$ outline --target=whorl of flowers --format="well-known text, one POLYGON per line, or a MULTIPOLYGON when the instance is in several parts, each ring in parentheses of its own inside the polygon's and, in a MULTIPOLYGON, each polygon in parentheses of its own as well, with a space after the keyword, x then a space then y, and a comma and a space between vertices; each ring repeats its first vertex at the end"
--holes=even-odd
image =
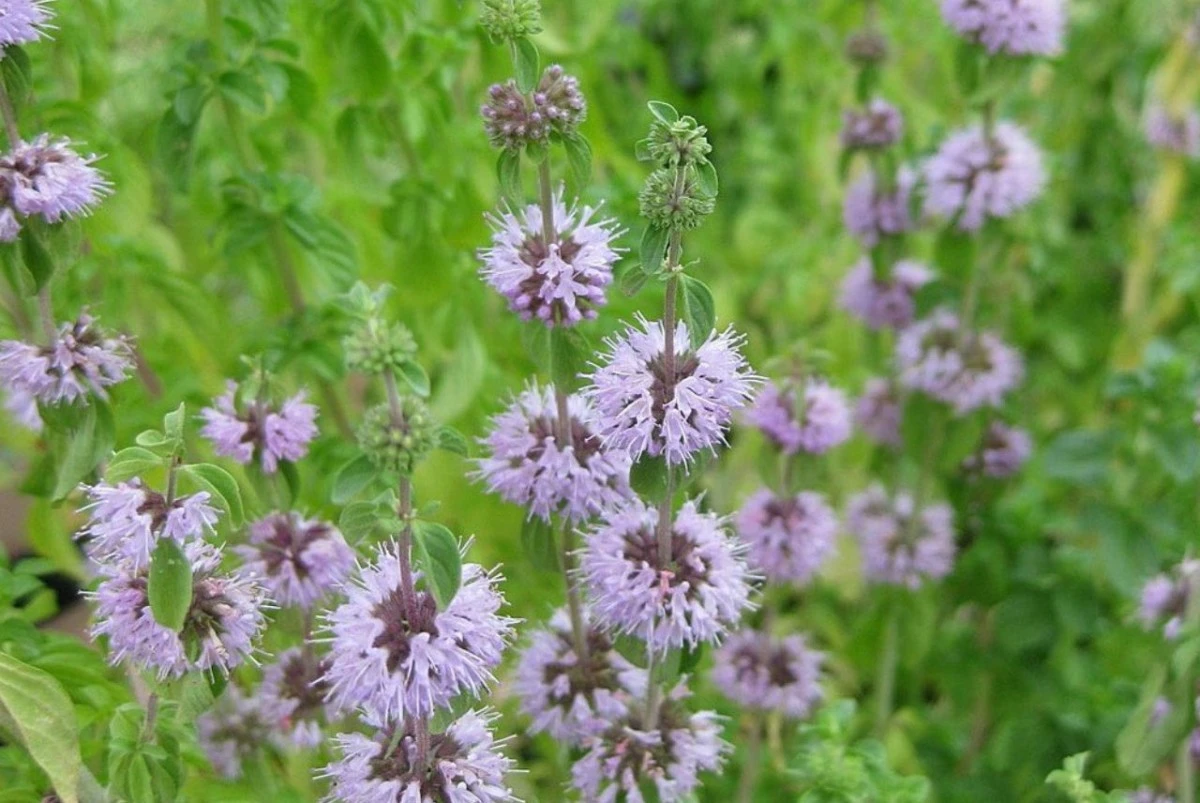
POLYGON ((220 548, 193 540, 183 547, 193 570, 192 600, 181 631, 177 633, 159 623, 151 611, 147 591, 147 570, 135 568, 129 561, 99 564, 103 579, 93 596, 96 604, 96 621, 91 630, 93 638, 108 637, 110 662, 115 665, 126 662, 154 672, 161 679, 178 677, 189 671, 219 671, 225 673, 252 657, 257 637, 265 625, 263 609, 267 601, 265 591, 252 579, 240 574, 228 575, 219 571, 222 555, 220 548))
POLYGON ((782 387, 774 383, 767 383, 760 391, 746 417, 751 424, 759 429, 786 454, 791 455, 803 451, 819 455, 849 439, 852 427, 850 409, 844 393, 823 380, 811 379, 798 385, 790 383, 782 387))
POLYGON ((761 489, 749 498, 736 515, 735 522, 737 532, 748 547, 748 558, 751 566, 769 581, 807 583, 833 554, 838 524, 836 514, 819 493, 807 491, 783 498, 767 489, 761 489))
POLYGON ((864 256, 855 265, 842 281, 840 300, 841 306, 872 329, 894 328, 901 329, 912 323, 915 312, 915 293, 932 279, 933 275, 925 265, 912 260, 901 260, 893 264, 883 276, 876 273, 870 257, 864 256))
POLYGON ((281 605, 310 608, 324 595, 340 587, 355 565, 354 553, 336 527, 328 522, 306 519, 296 512, 276 512, 254 522, 249 527, 249 544, 234 547, 236 553, 245 561, 243 571, 256 578, 266 586, 275 602, 281 605))
POLYGON ((854 415, 854 421, 859 430, 871 440, 880 444, 893 447, 901 444, 901 428, 902 410, 898 390, 891 380, 879 377, 873 377, 867 381, 856 405, 854 415))
POLYGON ((926 184, 925 209, 927 214, 952 220, 959 229, 965 231, 977 231, 990 218, 1000 219, 1009 217, 1031 204, 1042 192, 1046 179, 1040 150, 1021 128, 1011 123, 1000 121, 989 135, 981 125, 953 132, 925 164, 924 173, 926 184))
POLYGON ((348 369, 370 375, 381 375, 388 371, 398 371, 413 360, 417 351, 417 344, 410 330, 400 323, 387 323, 371 317, 353 330, 342 342, 346 365, 348 369))
POLYGON ((893 182, 882 186, 873 171, 866 171, 850 185, 844 198, 843 211, 843 222, 847 229, 867 248, 872 248, 884 237, 902 234, 915 228, 911 207, 914 189, 917 183, 917 174, 907 166, 898 170, 893 182))
POLYGON ((1024 372, 1022 357, 1013 348, 1004 343, 995 334, 963 331, 955 314, 947 309, 940 309, 929 317, 909 327, 900 334, 895 349, 900 379, 903 385, 923 392, 950 405, 960 415, 982 407, 999 405, 1005 395, 1019 384, 1024 372))
POLYGON ((588 534, 579 569, 589 591, 594 622, 610 632, 633 634, 657 651, 718 641, 750 605, 749 578, 743 555, 745 547, 727 534, 720 516, 699 512, 694 501, 685 502, 671 523, 670 552, 665 563, 661 558, 655 532, 659 512, 634 499, 588 534))
POLYGON ((1065 0, 941 0, 941 11, 946 23, 963 37, 982 46, 991 54, 1052 56, 1062 52, 1067 13, 1065 0))
POLYGON ((604 449, 594 433, 594 414, 589 403, 581 395, 573 394, 567 400, 570 430, 570 444, 560 445, 558 435, 558 412, 553 390, 531 383, 506 410, 493 418, 491 432, 481 441, 488 455, 477 461, 477 476, 486 482, 490 490, 511 502, 527 507, 530 515, 549 520, 552 514, 560 514, 574 521, 582 520, 621 503, 631 495, 628 483, 630 460, 624 452, 604 449))
POLYGON ((480 16, 480 24, 494 42, 501 42, 539 34, 542 30, 540 0, 483 0, 480 16))
POLYGON ((372 463, 381 470, 411 475, 417 464, 434 448, 436 433, 434 421, 423 401, 415 396, 404 395, 399 398, 398 415, 394 414, 389 403, 378 404, 367 411, 356 433, 359 444, 372 463))
POLYGON ((804 637, 798 635, 779 638, 755 630, 742 630, 731 635, 716 652, 712 680, 721 692, 740 705, 767 712, 779 712, 791 718, 803 718, 809 715, 824 697, 820 684, 823 654, 809 648, 804 637))
POLYGON ((331 781, 329 800, 345 803, 500 803, 517 800, 505 783, 505 777, 515 763, 503 754, 491 731, 495 715, 484 712, 469 711, 450 724, 443 732, 430 734, 427 754, 422 761, 416 735, 409 724, 393 724, 373 732, 373 736, 356 733, 337 734, 333 740, 340 758, 323 769, 322 775, 331 781), (395 734, 396 728, 405 728, 400 735, 395 734))
POLYGON ((480 250, 481 274, 485 281, 507 299, 510 308, 524 320, 538 320, 549 326, 573 326, 583 320, 595 318, 598 310, 608 302, 605 293, 613 278, 613 268, 619 256, 612 243, 622 232, 614 218, 596 219, 599 210, 586 206, 565 207, 561 188, 553 199, 552 218, 553 241, 546 243, 542 208, 536 204, 527 205, 519 215, 509 211, 488 218, 493 231, 491 247, 480 250))
POLYGON ((715 209, 715 197, 702 187, 696 177, 687 173, 677 191, 676 186, 677 169, 673 168, 661 168, 650 173, 639 194, 639 206, 641 214, 656 228, 689 231, 698 227, 715 209))
POLYGON ((673 376, 667 376, 663 325, 638 317, 639 326, 606 341, 609 352, 591 376, 591 385, 583 392, 596 411, 597 433, 607 448, 625 451, 636 461, 642 454, 663 455, 670 466, 688 463, 697 452, 724 444, 726 429, 735 411, 747 403, 758 380, 739 351, 744 339, 730 328, 719 334, 714 331, 697 347, 692 341, 686 322, 676 324, 673 376))
POLYGON ((262 708, 276 732, 288 742, 299 747, 313 749, 319 747, 323 740, 322 726, 327 718, 326 698, 328 686, 323 677, 328 665, 328 660, 319 658, 311 648, 290 648, 278 655, 274 662, 265 668, 256 699, 261 702, 262 708))
POLYGON ((1162 625, 1164 637, 1172 640, 1180 634, 1190 604, 1200 582, 1200 560, 1184 560, 1169 573, 1159 574, 1147 581, 1141 592, 1138 614, 1139 619, 1147 628, 1162 625))
POLYGON ((521 703, 522 712, 532 720, 531 729, 534 733, 545 731, 558 740, 578 745, 587 737, 595 735, 627 714, 630 706, 643 703, 646 692, 646 672, 633 665, 617 652, 608 636, 585 622, 587 659, 583 660, 576 652, 570 621, 566 611, 558 610, 545 628, 535 631, 518 661, 513 682, 514 690, 521 703))
POLYGON ((1160 794, 1156 791, 1148 787, 1139 787, 1129 799, 1129 803, 1176 803, 1175 797, 1167 794, 1160 794))
POLYGON ((11 393, 25 393, 46 406, 85 401, 91 393, 102 399, 107 399, 106 388, 123 381, 133 366, 133 356, 129 341, 123 336, 111 336, 97 326, 94 318, 84 312, 76 321, 62 324, 58 330, 54 342, 48 345, 37 345, 16 340, 0 341, 0 384, 11 393))
POLYGON ((53 15, 49 0, 0 0, 0 47, 25 44, 39 40, 51 26, 50 21, 53 15))
POLYGON ((643 721, 644 712, 635 706, 627 717, 612 724, 603 735, 592 740, 585 755, 574 764, 571 780, 586 800, 643 803, 642 784, 652 784, 661 803, 676 803, 688 799, 699 784, 699 772, 719 769, 731 747, 720 738, 721 728, 717 715, 711 712, 688 713, 679 700, 687 693, 681 684, 664 702, 654 726, 649 728, 643 721))
MULTIPOLYGON (((102 173, 91 165, 99 158, 94 155, 82 156, 72 149, 70 141, 65 139, 51 141, 49 134, 42 134, 32 142, 21 142, 10 152, 0 157, 0 205, 5 213, 0 217, 0 240, 12 242, 21 229, 17 216, 39 216, 48 223, 57 223, 66 218, 88 214, 100 200, 111 192, 111 186, 102 173)), ((0 17, 0 37, 3 33, 4 17, 0 17)))
POLYGON ((846 110, 843 114, 843 125, 840 136, 842 148, 846 150, 866 150, 887 148, 899 142, 903 134, 904 117, 896 107, 876 97, 863 109, 846 110))
POLYGON ((218 519, 218 512, 210 503, 210 495, 206 492, 177 497, 169 502, 164 495, 143 485, 139 479, 114 485, 102 482, 85 488, 88 501, 81 510, 89 515, 88 522, 79 533, 92 560, 108 563, 126 561, 133 570, 145 569, 149 564, 152 552, 161 537, 182 544, 201 539, 212 530, 218 519))
POLYGON ((979 449, 964 461, 964 467, 969 471, 977 471, 989 477, 1002 478, 1014 475, 1028 459, 1032 451, 1032 440, 1025 430, 994 421, 989 424, 983 436, 979 449))
POLYGON ((309 444, 316 436, 318 431, 316 426, 317 408, 306 402, 304 392, 297 393, 277 408, 262 398, 239 404, 237 382, 227 381, 225 392, 214 400, 213 406, 200 411, 205 423, 200 433, 211 442, 216 453, 246 465, 257 458, 264 472, 275 473, 280 461, 296 462, 307 454, 309 444))
POLYGON ((225 779, 235 780, 243 776, 243 763, 271 742, 274 732, 271 715, 266 710, 271 706, 259 696, 248 696, 234 684, 229 684, 211 707, 197 718, 195 723, 198 742, 214 769, 225 779))
POLYGON ((532 144, 545 145, 552 133, 571 137, 586 117, 587 105, 576 78, 565 73, 559 64, 547 67, 532 94, 528 96, 521 92, 514 80, 490 86, 488 101, 480 110, 489 139, 495 147, 513 150, 532 144))
MULTIPOLYGON (((380 546, 373 562, 363 567, 346 592, 347 600, 325 616, 331 655, 325 678, 329 685, 328 700, 340 708, 360 707, 376 722, 391 722, 407 716, 426 716, 464 691, 477 697, 493 680, 492 672, 512 634, 514 620, 498 613, 504 599, 495 588, 499 578, 475 564, 463 565, 461 587, 445 610, 440 610, 430 592, 418 589, 407 602, 402 591, 400 556, 390 546, 380 546)), ((414 572, 414 582, 420 583, 421 573, 414 572)))
POLYGON ((949 505, 942 503, 926 504, 918 511, 914 509, 914 500, 908 493, 901 491, 891 496, 878 484, 850 499, 846 513, 847 526, 859 542, 865 576, 872 582, 900 585, 913 589, 918 588, 923 582, 942 578, 951 570, 955 553, 955 536, 953 526, 953 512, 949 505))
POLYGON ((1200 113, 1194 109, 1187 110, 1180 115, 1176 115, 1163 105, 1155 104, 1147 111, 1145 119, 1145 136, 1150 144, 1160 149, 1194 159, 1200 158, 1200 113))

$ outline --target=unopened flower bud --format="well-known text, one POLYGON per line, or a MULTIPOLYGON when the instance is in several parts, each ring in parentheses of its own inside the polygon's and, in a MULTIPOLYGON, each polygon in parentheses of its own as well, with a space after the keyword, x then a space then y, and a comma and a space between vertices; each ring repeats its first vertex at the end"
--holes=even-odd
POLYGON ((694 165, 705 159, 712 149, 706 137, 707 129, 690 116, 684 116, 670 124, 657 120, 652 126, 647 143, 649 153, 656 162, 663 166, 670 167, 694 165))
POLYGON ((493 41, 510 41, 542 32, 540 0, 483 0, 483 7, 480 14, 480 23, 493 41))
POLYGON ((586 116, 587 107, 577 79, 565 73, 559 65, 551 65, 544 72, 536 88, 529 97, 521 92, 514 81, 493 85, 489 90, 489 101, 481 110, 485 129, 493 146, 513 150, 532 144, 545 144, 551 133, 567 136, 573 135, 586 116))
POLYGON ((434 426, 425 404, 415 397, 407 396, 401 398, 397 416, 393 416, 393 412, 388 404, 379 405, 368 411, 357 432, 359 444, 372 462, 380 469, 410 475, 419 461, 425 457, 434 445, 434 426))
POLYGON ((410 331, 401 324, 387 324, 376 321, 367 321, 343 340, 347 368, 371 375, 378 375, 390 370, 397 371, 404 364, 411 361, 417 350, 416 343, 410 331))
POLYGON ((650 174, 639 196, 641 212, 655 227, 683 230, 690 230, 699 226, 705 216, 711 214, 715 206, 715 198, 704 191, 689 170, 677 192, 676 185, 676 169, 659 169, 650 174))

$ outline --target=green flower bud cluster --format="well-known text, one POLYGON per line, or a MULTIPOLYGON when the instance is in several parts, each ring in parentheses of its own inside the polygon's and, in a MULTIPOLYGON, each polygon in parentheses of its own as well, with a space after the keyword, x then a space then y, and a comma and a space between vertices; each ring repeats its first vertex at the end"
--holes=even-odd
POLYGON ((690 116, 684 116, 672 122, 656 119, 645 142, 645 147, 650 157, 659 164, 666 167, 693 166, 707 161, 707 157, 712 149, 706 137, 707 129, 690 116))
POLYGON ((655 227, 661 229, 674 229, 685 231, 697 228, 706 216, 712 213, 715 207, 715 197, 703 190, 691 171, 685 171, 677 186, 678 168, 660 168, 651 173, 639 195, 641 213, 655 227))
POLYGON ((540 0, 484 0, 479 22, 494 42, 501 42, 514 40, 540 33, 543 29, 541 18, 540 0))
POLYGON ((389 324, 373 319, 364 322, 342 341, 346 364, 349 369, 371 375, 380 375, 389 370, 398 371, 401 366, 412 361, 417 351, 417 344, 410 330, 401 324, 389 324))
POLYGON ((427 407, 421 400, 413 396, 402 396, 396 418, 388 404, 382 404, 368 410, 357 432, 359 444, 372 463, 382 470, 411 476, 417 464, 436 446, 436 428, 427 407))

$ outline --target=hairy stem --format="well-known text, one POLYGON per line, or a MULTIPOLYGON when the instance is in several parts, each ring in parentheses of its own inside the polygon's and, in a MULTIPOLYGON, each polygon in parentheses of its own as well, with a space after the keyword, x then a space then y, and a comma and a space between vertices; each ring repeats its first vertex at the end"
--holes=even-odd
POLYGON ((736 800, 740 803, 752 803, 760 772, 762 757, 762 743, 764 723, 762 715, 754 712, 751 716, 749 731, 736 800))
POLYGON ((54 315, 49 283, 46 283, 39 291, 37 295, 39 312, 43 334, 49 346, 53 346, 57 338, 57 330, 54 315))
POLYGON ((882 738, 886 731, 893 707, 895 682, 898 658, 899 622, 899 611, 895 597, 888 599, 888 609, 883 643, 878 667, 876 685, 876 706, 875 731, 876 736, 882 738))
POLYGON ((4 81, 0 79, 0 114, 3 118, 3 122, 10 149, 14 149, 20 144, 21 140, 14 107, 4 81))
POLYGON ((152 742, 154 738, 154 734, 157 720, 159 698, 157 692, 151 692, 146 703, 144 723, 141 736, 142 742, 152 742))

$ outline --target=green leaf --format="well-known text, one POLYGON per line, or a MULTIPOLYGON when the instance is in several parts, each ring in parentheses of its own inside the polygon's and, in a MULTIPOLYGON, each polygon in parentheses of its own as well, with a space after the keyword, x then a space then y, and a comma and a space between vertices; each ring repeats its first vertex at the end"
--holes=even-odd
POLYGON ((295 463, 289 460, 280 460, 278 464, 279 470, 284 479, 288 489, 290 499, 294 502, 299 496, 301 489, 301 478, 295 463))
POLYGON ((204 463, 183 466, 180 471, 202 489, 212 494, 228 513, 232 525, 239 526, 244 520, 244 510, 240 488, 237 482, 229 472, 217 465, 204 463))
POLYGON ((228 71, 219 76, 217 83, 218 89, 225 97, 250 111, 257 113, 265 112, 267 108, 267 98, 265 90, 255 77, 244 72, 228 71))
POLYGON ((146 472, 163 465, 164 459, 148 449, 135 446, 118 451, 109 461, 105 471, 105 480, 110 483, 118 483, 140 475, 146 472))
POLYGON ((56 501, 64 498, 86 478, 111 451, 115 440, 114 427, 111 410, 106 403, 93 398, 87 408, 80 426, 70 434, 67 447, 57 464, 57 473, 52 498, 56 501))
POLYGON ((440 610, 445 610, 456 594, 461 582, 462 566, 458 543, 451 531, 441 524, 417 519, 412 525, 414 550, 417 561, 425 577, 427 587, 437 600, 440 610))
POLYGON ((976 237, 969 236, 960 231, 954 226, 947 226, 939 234, 935 242, 933 258, 934 265, 949 277, 966 277, 975 266, 976 246, 976 237))
POLYGON ((713 197, 717 196, 719 191, 719 181, 717 172, 715 166, 706 159, 695 165, 696 173, 700 188, 704 194, 713 197))
POLYGON ((656 227, 649 223, 644 232, 640 245, 640 254, 642 269, 647 276, 654 276, 662 273, 665 254, 670 236, 669 229, 656 227))
POLYGON ((339 529, 348 540, 353 544, 369 539, 374 533, 380 522, 380 506, 374 502, 354 502, 344 507, 339 518, 339 529))
POLYGON ((173 442, 158 430, 150 429, 139 433, 135 438, 135 443, 140 446, 150 449, 160 449, 171 446, 173 442))
POLYGON ((192 601, 193 589, 193 574, 191 566, 178 543, 170 538, 161 538, 152 553, 147 589, 147 595, 154 618, 160 624, 178 633, 183 626, 192 601))
POLYGON ((680 118, 678 111, 671 104, 661 101, 649 101, 647 105, 652 115, 659 121, 665 124, 669 125, 677 122, 680 118))
POLYGON ((15 736, 50 780, 59 798, 65 803, 78 803, 79 778, 82 765, 78 741, 78 726, 73 705, 62 685, 49 674, 0 652, 0 723, 11 724, 15 736))
POLYGON ((422 366, 415 362, 410 361, 402 363, 399 367, 399 375, 414 393, 422 397, 428 397, 430 393, 430 380, 422 366))
POLYGON ((1115 744, 1117 759, 1122 770, 1129 775, 1136 777, 1149 774, 1180 742, 1184 737, 1187 725, 1187 711, 1176 703, 1166 715, 1156 711, 1158 701, 1161 696, 1165 680, 1165 670, 1159 667, 1148 676, 1143 686, 1138 706, 1117 738, 1115 744))
POLYGON ((164 416, 163 423, 163 431, 166 437, 170 442, 177 443, 181 443, 183 439, 183 431, 186 415, 186 406, 183 402, 176 409, 164 416))
POLYGON ((367 456, 363 453, 340 468, 334 478, 332 494, 332 501, 336 504, 344 504, 354 497, 371 483, 377 475, 377 469, 367 456))
POLYGON ((518 88, 523 92, 527 93, 532 92, 537 85, 540 76, 539 65, 539 54, 536 45, 527 38, 521 38, 514 41, 514 64, 518 88))
POLYGON ((693 343, 702 343, 709 335, 715 326, 715 307, 712 294, 706 284, 694 277, 684 274, 681 278, 680 288, 683 299, 684 314, 693 343))
POLYGON ((520 177, 520 167, 521 151, 517 149, 506 149, 500 152, 497 163, 497 175, 502 197, 510 204, 515 205, 520 203, 522 193, 520 177))
POLYGON ((4 48, 3 58, 0 62, 0 71, 15 111, 19 112, 21 108, 27 101, 32 84, 32 71, 30 58, 23 47, 11 45, 4 48))
POLYGON ((594 353, 585 335, 576 328, 556 327, 550 330, 550 376, 555 388, 568 393, 574 390, 578 383, 578 377, 585 368, 589 357, 594 353))
POLYGON ((643 288, 650 278, 641 265, 630 262, 626 262, 618 277, 618 285, 622 293, 630 298, 635 295, 643 288))
POLYGON ((523 523, 521 533, 521 540, 523 551, 535 568, 540 571, 552 573, 560 572, 560 566, 555 533, 551 524, 540 517, 530 516, 523 523))
POLYGON ((436 447, 463 457, 468 457, 470 452, 468 440, 458 430, 446 425, 440 425, 435 433, 436 447))
POLYGON ((563 143, 571 170, 573 180, 577 188, 585 188, 590 179, 592 168, 592 150, 590 144, 586 138, 576 133, 564 138, 563 143))
POLYGON ((207 90, 202 85, 193 84, 182 88, 176 94, 173 100, 173 111, 181 123, 189 126, 196 123, 208 98, 207 90))
POLYGON ((33 281, 31 294, 36 294, 49 282, 55 273, 55 261, 34 227, 26 226, 20 231, 20 240, 21 254, 25 267, 33 281))
POLYGON ((662 500, 666 493, 668 469, 665 458, 644 455, 631 467, 630 478, 630 484, 634 491, 647 500, 657 503, 662 500))
POLYGON ((1103 431, 1075 430, 1062 433, 1043 450, 1043 462, 1047 476, 1081 485, 1086 485, 1103 481, 1111 475, 1110 468, 1115 442, 1114 433, 1103 431))

